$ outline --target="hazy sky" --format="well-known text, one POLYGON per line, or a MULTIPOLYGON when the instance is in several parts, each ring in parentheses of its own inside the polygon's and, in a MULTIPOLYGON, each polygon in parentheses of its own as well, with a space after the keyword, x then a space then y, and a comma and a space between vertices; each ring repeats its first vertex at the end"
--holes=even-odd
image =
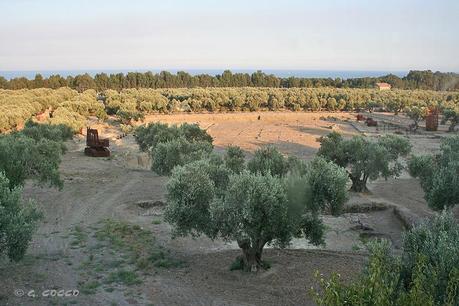
POLYGON ((231 0, 168 0, 154 1, 132 0, 0 0, 0 70, 61 70, 84 69, 245 69, 392 70, 425 69, 459 72, 459 0, 386 0, 382 1, 360 0, 314 0, 309 1, 231 0))

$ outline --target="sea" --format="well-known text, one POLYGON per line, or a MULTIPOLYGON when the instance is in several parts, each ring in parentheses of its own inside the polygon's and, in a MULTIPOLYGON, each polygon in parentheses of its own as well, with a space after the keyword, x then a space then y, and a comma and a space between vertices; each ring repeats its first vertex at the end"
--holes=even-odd
MULTIPOLYGON (((258 70, 260 70, 267 74, 271 74, 282 78, 294 76, 294 77, 313 78, 340 78, 342 79, 368 77, 377 77, 392 74, 402 77, 406 75, 409 71, 390 71, 356 70, 293 70, 271 69, 229 69, 234 73, 248 73, 250 74, 258 70)), ((150 71, 154 73, 158 73, 163 70, 173 73, 180 71, 184 71, 192 75, 205 74, 214 75, 222 74, 225 69, 118 69, 103 69, 99 70, 43 70, 11 71, 0 71, 0 76, 4 76, 7 80, 18 77, 25 77, 32 80, 36 74, 40 74, 44 77, 48 77, 52 75, 58 74, 64 77, 77 75, 87 73, 92 76, 98 73, 104 72, 108 74, 135 72, 145 72, 150 71)))

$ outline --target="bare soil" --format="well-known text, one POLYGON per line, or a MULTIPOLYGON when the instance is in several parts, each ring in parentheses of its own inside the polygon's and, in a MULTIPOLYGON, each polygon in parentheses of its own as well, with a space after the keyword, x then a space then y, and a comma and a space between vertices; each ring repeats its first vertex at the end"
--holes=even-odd
MULTIPOLYGON (((268 248, 264 258, 272 264, 269 270, 253 274, 228 270, 238 252, 236 244, 210 240, 204 237, 194 239, 189 237, 171 239, 171 227, 163 221, 161 202, 165 202, 165 184, 167 178, 158 176, 149 170, 149 156, 139 151, 132 135, 124 136, 117 125, 92 123, 102 136, 111 138, 111 158, 94 158, 83 156, 85 143, 82 135, 67 143, 69 150, 63 157, 60 171, 66 185, 62 191, 27 184, 23 197, 35 199, 46 216, 33 239, 24 262, 14 264, 0 261, 0 305, 271 305, 313 305, 307 290, 316 284, 314 277, 316 270, 328 276, 333 271, 340 273, 345 280, 355 277, 366 261, 365 240, 383 237, 392 240, 395 249, 399 247, 403 225, 390 208, 396 205, 407 209, 417 216, 424 217, 432 214, 425 202, 418 182, 405 174, 400 179, 380 180, 369 184, 370 194, 352 194, 349 204, 361 205, 379 202, 387 209, 347 213, 339 217, 323 216, 328 228, 325 247, 313 247, 303 240, 294 240, 290 249, 284 250, 268 248), (159 245, 170 252, 170 256, 184 262, 183 266, 164 268, 157 267, 148 271, 137 271, 141 283, 131 284, 122 283, 108 284, 84 264, 96 258, 104 258, 115 263, 104 267, 101 273, 113 273, 124 267, 131 267, 122 254, 114 250, 99 248, 93 236, 102 219, 120 220, 150 231, 159 245), (17 288, 26 293, 33 289, 39 296, 44 289, 77 289, 84 292, 75 297, 15 297, 14 293, 17 288), (116 259, 123 259, 124 263, 117 266, 116 259), (93 291, 88 289, 93 284, 99 283, 93 291), (156 203, 151 205, 138 203, 156 203)), ((287 154, 294 154, 305 159, 311 159, 319 146, 315 139, 335 130, 348 135, 363 133, 376 137, 385 132, 356 123, 353 114, 341 113, 318 113, 264 112, 260 113, 199 114, 156 115, 146 117, 147 122, 160 121, 169 123, 196 122, 214 137, 217 152, 232 144, 240 146, 250 155, 257 147, 272 144, 287 154)), ((427 148, 438 148, 441 136, 421 135, 408 135, 417 152, 423 152, 427 148)))

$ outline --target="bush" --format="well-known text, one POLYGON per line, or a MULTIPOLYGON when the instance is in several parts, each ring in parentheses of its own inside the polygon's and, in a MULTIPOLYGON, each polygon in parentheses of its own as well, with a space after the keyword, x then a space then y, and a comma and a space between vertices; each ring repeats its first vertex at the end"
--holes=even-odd
POLYGON ((151 153, 152 161, 152 170, 161 175, 169 175, 174 167, 179 165, 183 165, 190 162, 205 158, 212 152, 213 146, 208 142, 198 141, 200 142, 190 142, 181 137, 171 141, 158 143, 151 153))
POLYGON ((57 109, 53 113, 52 118, 48 119, 48 123, 52 125, 65 125, 70 127, 74 133, 78 132, 84 127, 86 123, 86 118, 81 115, 68 109, 62 107, 57 109))
POLYGON ((29 178, 37 180, 41 184, 47 183, 51 186, 62 188, 63 184, 58 170, 61 159, 61 154, 63 151, 63 146, 61 142, 52 141, 45 138, 37 140, 26 136, 20 133, 4 136, 0 136, 0 172, 3 172, 9 180, 10 187, 20 186, 24 184, 25 180, 29 178))
POLYGON ((229 146, 226 150, 224 158, 225 165, 228 169, 237 174, 239 174, 244 170, 245 166, 245 158, 244 153, 240 147, 236 146, 229 146))
POLYGON ((392 255, 387 241, 369 243, 370 258, 366 268, 358 280, 346 285, 341 282, 338 275, 334 274, 330 280, 320 279, 321 292, 312 290, 315 302, 319 305, 373 305, 377 306, 396 305, 459 305, 459 251, 459 225, 450 213, 444 212, 431 220, 415 227, 404 236, 401 256, 392 255))
POLYGON ((173 125, 171 126, 161 123, 153 123, 146 126, 141 126, 136 129, 135 138, 141 150, 146 151, 155 148, 157 144, 174 140, 181 137, 190 142, 207 142, 211 144, 213 141, 212 137, 204 130, 199 128, 198 124, 189 124, 185 123, 180 126, 173 125))
POLYGON ((408 167, 410 175, 419 178, 420 182, 425 194, 425 198, 429 206, 435 210, 440 210, 446 208, 450 208, 459 203, 459 136, 445 138, 442 142, 439 154, 433 156, 429 155, 413 156, 408 163, 408 167))
POLYGON ((177 126, 173 126, 169 127, 167 124, 159 123, 153 123, 146 126, 140 126, 136 129, 135 134, 135 138, 139 146, 142 151, 147 151, 150 149, 154 149, 158 143, 163 142, 172 141, 180 136, 177 126))
POLYGON ((347 200, 346 186, 349 179, 345 169, 340 167, 332 162, 330 162, 320 157, 316 158, 307 165, 306 175, 305 175, 308 187, 310 185, 310 203, 313 203, 318 208, 326 210, 335 216, 341 214, 344 204, 347 200))
POLYGON ((248 170, 254 173, 258 173, 264 175, 269 174, 281 177, 285 175, 289 170, 287 161, 284 157, 275 147, 271 146, 267 146, 256 150, 253 158, 248 162, 247 166, 248 170))
POLYGON ((7 255, 10 260, 17 261, 23 258, 37 225, 37 221, 41 218, 41 214, 37 209, 33 202, 22 202, 21 188, 17 187, 10 189, 11 182, 7 178, 4 173, 0 172, 0 255, 7 255))
POLYGON ((73 130, 68 126, 63 124, 55 125, 43 124, 39 124, 29 120, 26 123, 24 129, 20 132, 28 137, 32 138, 37 141, 44 138, 50 140, 59 142, 68 140, 73 138, 73 130))
POLYGON ((448 129, 449 132, 454 132, 455 128, 459 123, 459 105, 454 105, 449 107, 448 107, 443 110, 443 115, 442 124, 446 124, 448 121, 450 125, 448 129))

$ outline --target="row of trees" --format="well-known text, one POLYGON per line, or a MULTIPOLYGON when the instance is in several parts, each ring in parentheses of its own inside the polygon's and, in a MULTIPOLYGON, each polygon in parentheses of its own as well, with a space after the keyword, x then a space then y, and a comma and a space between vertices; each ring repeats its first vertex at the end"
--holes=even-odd
POLYGON ((87 117, 92 115, 104 120, 107 117, 103 103, 97 101, 97 94, 95 90, 90 90, 80 93, 69 88, 60 88, 56 90, 48 89, 20 90, 18 91, 4 90, 0 90, 0 132, 16 129, 21 129, 26 121, 36 115, 38 119, 42 114, 47 115, 43 117, 44 123, 56 125, 63 124, 69 126, 76 132, 85 125, 87 117))
POLYGON ((85 125, 85 121, 88 116, 95 116, 104 120, 108 115, 116 115, 125 125, 134 120, 142 119, 145 114, 159 112, 244 111, 271 110, 315 111, 343 111, 383 109, 397 113, 415 107, 424 111, 429 107, 437 106, 446 111, 444 120, 457 124, 459 116, 459 93, 419 90, 406 90, 380 91, 372 89, 302 88, 258 88, 244 87, 242 88, 218 88, 168 89, 126 89, 121 91, 107 90, 100 94, 93 90, 87 90, 81 93, 69 88, 21 90, 0 90, 0 131, 6 131, 20 127, 31 117, 46 111, 50 111, 50 117, 45 119, 49 124, 67 124, 77 131, 85 125))
POLYGON ((135 72, 111 74, 99 73, 93 77, 88 74, 64 77, 57 74, 44 79, 41 74, 37 74, 34 79, 30 80, 24 77, 15 78, 8 80, 0 76, 0 88, 7 89, 21 89, 70 87, 81 92, 88 89, 102 91, 107 89, 120 90, 128 88, 171 88, 214 87, 283 87, 287 88, 300 87, 369 88, 374 87, 376 82, 386 82, 399 89, 421 89, 442 91, 449 90, 459 90, 459 73, 449 73, 433 72, 429 70, 423 71, 410 71, 406 76, 401 78, 392 74, 386 76, 342 79, 338 78, 309 78, 291 77, 283 78, 257 71, 251 74, 245 73, 233 73, 228 69, 220 75, 214 75, 202 74, 193 76, 186 72, 180 71, 175 74, 165 71, 158 73, 147 72, 143 73, 135 72))
POLYGON ((63 141, 73 137, 73 132, 69 127, 62 125, 39 125, 28 121, 23 131, 0 136, 0 256, 6 255, 11 260, 17 261, 23 258, 38 222, 42 215, 34 201, 24 201, 22 197, 22 187, 27 179, 32 179, 41 185, 46 184, 60 189, 64 186, 58 171, 62 153, 66 150, 63 141))

